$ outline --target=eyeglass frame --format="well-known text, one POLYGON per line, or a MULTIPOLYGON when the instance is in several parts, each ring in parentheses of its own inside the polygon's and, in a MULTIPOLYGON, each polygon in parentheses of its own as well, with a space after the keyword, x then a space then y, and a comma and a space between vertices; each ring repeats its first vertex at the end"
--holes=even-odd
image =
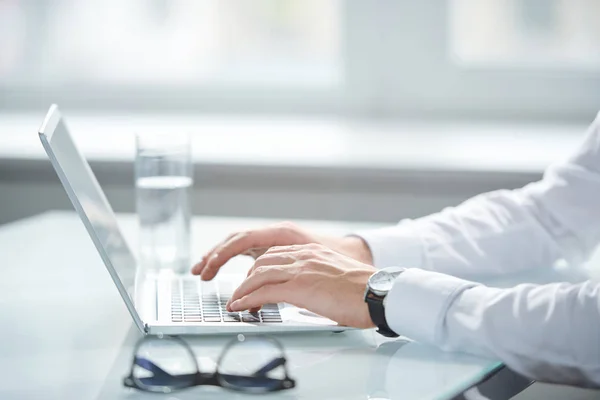
POLYGON ((231 339, 225 346, 217 360, 215 373, 201 372, 196 358, 196 354, 188 343, 179 336, 157 335, 142 337, 136 344, 133 353, 131 368, 128 376, 124 377, 122 384, 126 387, 153 393, 170 393, 198 386, 215 386, 240 392, 253 393, 267 393, 290 389, 296 387, 296 381, 289 376, 284 348, 280 342, 271 336, 250 336, 250 340, 265 340, 275 345, 281 351, 281 356, 271 361, 250 376, 234 375, 238 377, 251 379, 260 372, 264 374, 282 365, 285 374, 284 379, 268 378, 279 383, 273 387, 262 386, 245 388, 228 383, 223 377, 230 374, 223 374, 219 372, 219 366, 228 350, 236 344, 244 342, 247 338, 241 334, 231 339), (153 340, 171 340, 180 344, 189 354, 193 360, 196 371, 192 374, 172 375, 155 364, 150 360, 136 356, 138 351, 143 344, 153 340), (183 386, 169 385, 157 386, 155 391, 151 386, 138 383, 139 379, 134 376, 135 365, 145 369, 154 374, 158 373, 167 375, 175 380, 179 377, 194 375, 190 384, 183 386), (140 365, 139 360, 143 360, 147 365, 140 365))

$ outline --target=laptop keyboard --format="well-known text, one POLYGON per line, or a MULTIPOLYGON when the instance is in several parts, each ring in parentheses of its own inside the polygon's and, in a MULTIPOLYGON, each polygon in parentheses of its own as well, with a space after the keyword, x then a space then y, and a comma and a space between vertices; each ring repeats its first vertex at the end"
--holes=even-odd
POLYGON ((254 313, 246 312, 230 312, 226 311, 226 305, 233 291, 230 283, 217 281, 203 282, 199 280, 177 279, 172 282, 171 299, 171 316, 172 322, 225 322, 230 323, 241 322, 264 323, 281 323, 282 319, 277 304, 265 304, 260 311, 254 313))

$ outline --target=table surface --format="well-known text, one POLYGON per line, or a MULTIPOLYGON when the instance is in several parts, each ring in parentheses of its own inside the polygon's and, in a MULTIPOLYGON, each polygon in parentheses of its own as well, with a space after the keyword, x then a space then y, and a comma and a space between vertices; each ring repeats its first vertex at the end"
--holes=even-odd
MULTIPOLYGON (((0 227, 0 254, 4 277, 0 282, 0 325, 2 329, 0 344, 0 399, 115 399, 159 398, 178 399, 242 398, 246 396, 216 388, 196 388, 166 396, 143 394, 121 386, 122 378, 128 370, 133 346, 140 336, 83 226, 74 213, 51 212, 0 227)), ((270 395, 271 398, 300 399, 330 398, 349 399, 381 398, 400 399, 436 399, 449 398, 481 380, 487 373, 501 365, 496 361, 460 354, 445 353, 430 347, 400 338, 395 340, 386 339, 371 330, 340 333, 291 333, 279 335, 290 363, 290 375, 297 380, 297 389, 270 395)), ((193 238, 195 256, 233 230, 267 222, 260 220, 194 217, 193 238)), ((202 365, 213 365, 229 336, 212 336, 189 339, 202 365)), ((357 228, 357 224, 306 222, 305 226, 323 231, 341 233, 357 228)), ((133 216, 120 216, 120 223, 127 237, 134 241, 136 226, 133 216)), ((241 268, 234 261, 227 269, 241 268)))

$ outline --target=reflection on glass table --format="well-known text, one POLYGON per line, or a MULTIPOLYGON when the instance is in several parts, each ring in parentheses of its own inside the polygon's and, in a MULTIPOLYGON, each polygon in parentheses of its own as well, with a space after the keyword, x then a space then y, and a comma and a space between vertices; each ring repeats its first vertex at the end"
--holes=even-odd
POLYGON ((289 376, 286 365, 287 361, 282 345, 274 338, 266 336, 247 337, 240 334, 226 344, 218 360, 216 371, 208 370, 200 368, 194 352, 185 340, 179 337, 160 336, 146 336, 139 341, 135 348, 130 373, 123 380, 123 386, 149 392, 167 394, 197 386, 214 386, 242 392, 255 394, 273 392, 293 388, 296 382, 289 376))
MULTIPOLYGON (((372 330, 337 333, 284 334, 277 336, 284 348, 290 375, 297 381, 295 389, 272 393, 269 397, 275 399, 314 399, 318 398, 361 399, 369 398, 390 399, 409 399, 452 398, 475 384, 502 366, 500 362, 462 354, 446 353, 434 348, 400 338, 395 340, 384 338, 372 330)), ((128 367, 135 340, 126 344, 121 351, 122 355, 115 363, 98 399, 120 398, 133 399, 156 398, 151 394, 123 389, 120 384, 124 369, 128 367)), ((217 369, 223 347, 232 337, 211 337, 186 338, 196 355, 200 371, 213 371, 217 369)), ((168 399, 174 400, 223 398, 222 388, 198 387, 169 394, 168 399)), ((247 398, 245 393, 227 392, 227 398, 247 398)))

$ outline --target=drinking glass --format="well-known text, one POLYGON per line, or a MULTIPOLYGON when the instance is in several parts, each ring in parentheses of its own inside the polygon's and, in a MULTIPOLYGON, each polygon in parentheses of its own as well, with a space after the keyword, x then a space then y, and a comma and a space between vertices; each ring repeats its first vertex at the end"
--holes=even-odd
POLYGON ((136 189, 136 205, 140 228, 139 245, 140 265, 146 270, 158 271, 169 270, 179 274, 188 272, 190 268, 190 222, 191 218, 190 201, 190 191, 193 183, 190 139, 188 134, 171 134, 141 133, 136 135, 135 183, 136 189))

